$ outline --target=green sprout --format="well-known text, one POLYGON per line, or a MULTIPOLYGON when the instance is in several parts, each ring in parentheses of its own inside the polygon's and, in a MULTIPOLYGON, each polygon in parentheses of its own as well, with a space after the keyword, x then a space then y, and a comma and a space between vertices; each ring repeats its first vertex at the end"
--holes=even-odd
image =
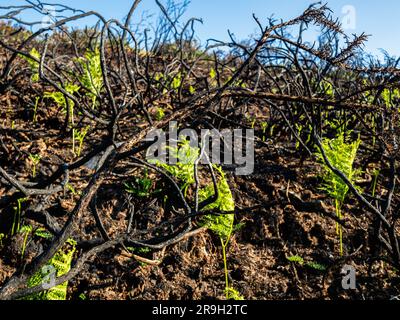
POLYGON ((326 271, 327 267, 325 265, 318 263, 314 261, 305 262, 305 261, 301 256, 297 255, 293 255, 286 258, 288 261, 296 264, 300 266, 304 266, 303 265, 314 270, 321 271, 326 271))
MULTIPOLYGON (((222 248, 225 279, 225 293, 227 299, 242 299, 237 291, 229 285, 226 251, 227 247, 232 234, 240 225, 234 226, 234 216, 233 212, 235 208, 235 203, 230 188, 223 171, 219 166, 213 166, 219 174, 219 180, 217 184, 218 192, 218 198, 212 203, 206 206, 203 210, 209 210, 216 209, 222 214, 212 214, 206 215, 201 219, 200 224, 213 232, 219 237, 222 248)), ((170 165, 156 160, 151 161, 164 169, 179 180, 185 195, 185 197, 189 186, 195 183, 194 172, 194 165, 200 154, 200 149, 191 147, 189 140, 181 140, 176 148, 169 148, 172 153, 178 160, 175 165, 170 165)), ((200 202, 214 196, 214 187, 212 183, 200 189, 198 194, 200 202)))
MULTIPOLYGON (((74 109, 74 103, 71 99, 67 98, 69 100, 66 100, 66 99, 65 95, 61 92, 44 92, 44 98, 49 98, 53 100, 57 105, 57 106, 61 108, 65 111, 67 110, 67 102, 68 101, 69 108, 70 114, 69 124, 72 128, 73 127, 75 122, 74 109)), ((72 95, 80 90, 80 86, 70 83, 65 86, 65 91, 72 95)), ((75 148, 75 137, 76 131, 72 129, 72 150, 74 154, 75 148)))
MULTIPOLYGON (((300 138, 301 133, 303 129, 303 125, 301 124, 296 123, 295 126, 297 130, 297 134, 300 138)), ((300 144, 299 140, 296 139, 295 149, 297 150, 300 146, 300 144)))
POLYGON ((263 121, 262 123, 261 121, 260 127, 261 125, 262 135, 263 133, 262 137, 262 141, 265 141, 266 139, 266 138, 265 134, 268 126, 268 122, 263 121))
POLYGON ((400 90, 396 88, 394 89, 390 89, 386 88, 382 91, 381 95, 384 102, 386 106, 391 107, 395 106, 395 101, 399 99, 400 99, 400 90))
POLYGON ((80 293, 82 294, 78 294, 80 295, 78 296, 80 300, 87 300, 87 296, 83 293, 80 293))
POLYGON ((34 110, 33 119, 32 119, 35 124, 37 120, 37 111, 38 105, 40 98, 41 97, 36 97, 35 100, 34 108, 33 108, 34 110))
POLYGON ((81 154, 83 143, 84 140, 90 128, 90 126, 87 126, 79 130, 74 128, 73 131, 73 145, 72 149, 74 154, 75 154, 79 157, 81 154), (76 139, 78 142, 78 146, 76 149, 75 143, 76 139))
POLYGON ((42 238, 47 239, 51 239, 52 235, 49 233, 43 228, 39 228, 34 231, 33 231, 33 227, 30 225, 23 225, 18 232, 23 233, 25 234, 22 246, 21 255, 21 259, 23 258, 28 244, 28 238, 32 233, 33 232, 33 235, 42 238))
POLYGON ((79 80, 82 84, 88 91, 86 95, 92 100, 92 109, 95 107, 97 98, 103 86, 103 76, 101 64, 101 58, 100 53, 98 49, 94 51, 87 51, 84 56, 77 59, 78 63, 79 63, 83 70, 83 74, 79 78, 79 80))
POLYGON ((182 182, 182 189, 186 197, 187 191, 189 186, 195 182, 194 175, 194 163, 199 156, 200 152, 198 148, 192 148, 189 141, 185 140, 180 140, 178 147, 166 147, 171 151, 171 156, 176 158, 178 162, 174 165, 170 165, 156 160, 152 160, 149 162, 153 163, 162 168, 182 182))
POLYGON ((144 177, 139 178, 139 177, 134 178, 134 183, 124 183, 125 188, 126 192, 133 194, 138 197, 147 197, 151 195, 151 191, 153 183, 152 184, 152 179, 148 178, 148 173, 146 169, 144 176, 144 177))
POLYGON ((159 107, 158 107, 156 111, 156 119, 157 121, 161 121, 165 116, 165 112, 164 109, 163 109, 159 107))
MULTIPOLYGON (((39 80, 39 68, 40 64, 32 58, 21 55, 20 55, 22 59, 24 59, 28 64, 32 74, 31 77, 31 81, 34 82, 38 82, 39 80)), ((30 55, 38 60, 42 59, 41 58, 41 56, 39 52, 34 48, 32 48, 29 53, 30 55)))
POLYGON ((380 170, 379 169, 375 169, 373 172, 373 178, 374 176, 373 180, 372 191, 372 196, 374 197, 376 192, 377 182, 380 172, 380 170))
POLYGON ((334 97, 334 94, 333 85, 329 82, 325 80, 324 80, 320 82, 322 83, 321 84, 323 92, 328 96, 332 98, 334 97))
POLYGON ((291 262, 298 263, 296 264, 303 265, 304 263, 304 259, 300 256, 296 255, 292 255, 294 256, 287 257, 287 260, 291 262))
POLYGON ((191 84, 189 87, 189 93, 193 95, 196 91, 196 90, 191 84))
POLYGON ((306 265, 308 267, 315 270, 323 272, 324 271, 326 271, 327 267, 325 265, 315 262, 311 261, 313 262, 307 262, 306 265))
MULTIPOLYGON (((59 277, 69 272, 71 268, 72 259, 74 254, 76 250, 76 242, 72 239, 68 239, 65 244, 63 248, 59 249, 50 260, 45 267, 38 271, 38 272, 28 279, 27 287, 34 287, 48 282, 48 281, 51 276, 51 270, 55 270, 53 276, 59 277)), ((25 300, 66 300, 68 283, 67 281, 42 292, 29 295, 23 298, 25 300)))
POLYGON ((75 189, 69 182, 68 184, 67 182, 66 187, 73 195, 77 195, 79 194, 75 189))
MULTIPOLYGON (((203 217, 201 224, 216 234, 220 239, 222 248, 225 279, 225 293, 227 299, 244 300, 239 294, 229 283, 227 261, 226 250, 232 234, 235 228, 234 225, 234 214, 225 212, 233 212, 235 209, 235 205, 233 197, 227 181, 221 168, 215 165, 215 169, 219 172, 220 179, 217 185, 218 191, 218 198, 212 203, 206 206, 204 210, 216 209, 223 213, 215 215, 210 214, 203 217)), ((212 183, 199 191, 199 200, 205 200, 214 195, 214 187, 212 183)))
POLYGON ((40 162, 41 158, 40 154, 29 154, 29 158, 32 164, 32 177, 35 178, 36 176, 36 172, 37 166, 40 162))
MULTIPOLYGON (((331 165, 344 173, 347 178, 351 183, 355 182, 360 173, 360 171, 353 168, 353 167, 360 141, 359 137, 356 141, 347 144, 345 137, 345 132, 339 129, 338 135, 333 139, 323 139, 322 143, 322 147, 331 165)), ((321 189, 328 193, 335 201, 335 208, 336 214, 339 219, 342 219, 342 213, 341 209, 348 192, 349 188, 346 183, 327 166, 323 160, 322 154, 318 151, 317 155, 323 165, 323 175, 322 173, 323 183, 321 189)), ((342 229, 338 222, 336 224, 336 231, 339 237, 340 247, 340 255, 343 255, 343 248, 342 229)))
POLYGON ((21 254, 21 258, 25 257, 24 256, 27 245, 28 236, 29 236, 33 229, 34 228, 30 225, 23 225, 19 231, 21 233, 25 233, 25 234, 22 246, 21 254))
POLYGON ((209 73, 210 78, 213 80, 216 78, 217 74, 217 73, 214 68, 211 68, 210 72, 209 73))
POLYGON ((19 232, 20 230, 20 225, 22 209, 22 203, 28 200, 27 198, 20 198, 17 200, 17 204, 14 208, 13 206, 14 213, 13 224, 12 223, 11 236, 12 236, 19 232))
MULTIPOLYGON (((67 102, 65 96, 62 92, 44 92, 44 98, 49 98, 53 100, 57 105, 57 106, 63 108, 66 112, 67 106, 67 102)), ((65 91, 72 95, 80 90, 80 86, 76 85, 70 83, 65 86, 65 91)), ((74 103, 71 99, 67 98, 70 109, 70 124, 74 125, 74 103)))

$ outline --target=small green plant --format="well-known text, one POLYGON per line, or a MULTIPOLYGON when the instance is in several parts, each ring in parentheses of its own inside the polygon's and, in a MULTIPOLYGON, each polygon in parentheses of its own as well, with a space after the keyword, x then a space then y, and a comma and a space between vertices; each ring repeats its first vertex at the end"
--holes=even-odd
POLYGON ((80 293, 82 294, 78 294, 80 295, 78 296, 80 300, 87 300, 87 296, 83 293, 80 293))
POLYGON ((306 266, 312 269, 323 272, 324 271, 326 271, 327 267, 325 265, 315 262, 311 261, 313 262, 310 262, 306 263, 306 266))
POLYGON ((73 195, 79 195, 80 193, 76 191, 74 187, 69 183, 68 184, 67 182, 66 187, 72 194, 73 195))
POLYGON ((32 164, 32 177, 35 178, 36 176, 36 172, 37 166, 40 162, 41 158, 40 154, 29 154, 29 158, 32 164))
MULTIPOLYGON (((233 212, 235 208, 234 200, 230 189, 228 183, 222 170, 220 167, 215 166, 215 169, 219 172, 220 178, 217 186, 218 190, 218 199, 204 208, 206 210, 216 209, 222 213, 215 215, 210 214, 203 217, 201 224, 215 233, 220 238, 222 249, 224 266, 225 282, 225 293, 227 299, 244 300, 239 294, 229 283, 226 252, 227 247, 234 229, 234 213, 224 213, 225 212, 233 212)), ((199 195, 199 200, 204 200, 209 198, 214 195, 214 186, 211 184, 200 190, 199 195)))
MULTIPOLYGON (((295 123, 295 127, 297 132, 297 136, 299 137, 302 136, 305 131, 306 127, 305 127, 299 122, 300 123, 295 123)), ((310 142, 311 138, 312 127, 309 123, 308 127, 307 140, 306 138, 305 144, 307 144, 310 142)), ((299 149, 300 145, 300 142, 297 138, 295 146, 296 150, 299 149)), ((299 118, 299 121, 301 121, 304 119, 301 115, 299 118)))
POLYGON ((260 127, 261 125, 262 135, 262 141, 265 141, 266 139, 266 133, 265 135, 268 126, 268 122, 263 121, 262 123, 261 121, 260 127))
POLYGON ((101 91, 103 84, 103 77, 101 65, 101 60, 100 53, 98 49, 94 51, 87 51, 84 56, 77 59, 78 62, 82 68, 83 74, 79 78, 79 80, 86 89, 88 90, 87 95, 91 100, 92 104, 92 108, 94 108, 96 104, 97 97, 101 91))
POLYGON ((87 126, 79 130, 74 128, 73 131, 73 153, 77 155, 79 157, 81 154, 83 143, 84 140, 90 128, 90 126, 87 126), (75 142, 76 141, 78 141, 78 146, 76 149, 75 142))
MULTIPOLYGON (((149 253, 152 251, 150 248, 146 247, 127 247, 128 250, 134 254, 141 255, 149 253)), ((138 261, 139 265, 143 267, 147 265, 149 265, 148 264, 142 261, 138 261)), ((136 260, 138 260, 137 258, 136 260)))
POLYGON ((225 292, 227 300, 244 300, 244 297, 240 295, 240 293, 238 291, 231 287, 227 287, 225 290, 225 292))
POLYGON ((124 183, 125 189, 128 193, 131 193, 138 197, 146 197, 150 196, 152 192, 151 191, 153 183, 152 184, 152 179, 149 179, 147 169, 144 174, 144 177, 135 177, 134 182, 135 183, 124 183))
POLYGON ((158 82, 162 79, 164 78, 164 76, 161 72, 157 72, 156 74, 155 72, 154 80, 158 82))
POLYGON ((200 152, 198 148, 192 148, 189 141, 181 139, 177 147, 166 147, 170 150, 171 156, 177 159, 177 163, 174 165, 170 165, 156 160, 150 162, 155 164, 161 167, 179 180, 182 184, 182 189, 185 195, 187 194, 188 187, 195 182, 194 175, 194 163, 199 156, 200 152))
POLYGON ((287 260, 291 262, 298 263, 296 264, 303 265, 304 263, 304 259, 300 256, 296 255, 292 255, 294 256, 287 257, 287 260))
POLYGON ((53 236, 43 228, 39 228, 34 231, 34 236, 35 236, 45 239, 51 239, 53 236))
POLYGON ((147 247, 127 247, 127 249, 133 253, 142 254, 146 254, 152 251, 151 250, 151 249, 147 247))
MULTIPOLYGON (((47 265, 35 274, 30 278, 28 280, 28 287, 33 287, 39 285, 47 284, 50 279, 51 281, 52 272, 54 272, 53 275, 59 277, 66 274, 70 271, 72 261, 74 253, 76 250, 76 243, 73 239, 68 239, 64 247, 57 251, 53 257, 50 260, 47 265)), ((68 281, 60 284, 42 292, 30 295, 23 298, 25 300, 66 300, 68 281)))
POLYGON ((213 68, 212 67, 209 73, 210 78, 213 80, 216 78, 217 74, 216 70, 213 68))
POLYGON ((394 89, 390 89, 386 88, 382 91, 381 95, 384 102, 386 106, 391 107, 395 106, 397 101, 400 99, 400 90, 396 88, 394 89))
MULTIPOLYGON (((67 101, 68 101, 69 109, 69 126, 73 129, 73 127, 75 123, 74 106, 74 102, 70 99, 68 97, 66 101, 65 95, 61 92, 44 92, 44 98, 50 98, 56 103, 58 107, 62 108, 66 113, 67 109, 67 101)), ((65 86, 65 91, 72 95, 80 90, 80 86, 70 83, 65 86)), ((75 153, 75 138, 76 130, 72 129, 72 143, 72 152, 75 153)))
POLYGON ((3 233, 0 233, 0 247, 4 246, 3 245, 3 241, 6 237, 7 236, 3 233))
POLYGON ((27 198, 20 198, 17 200, 17 204, 14 208, 13 206, 14 214, 13 222, 11 230, 11 237, 20 231, 21 216, 22 210, 22 203, 28 200, 27 198))
POLYGON ((156 110, 156 116, 155 116, 157 121, 158 121, 162 120, 165 116, 165 113, 164 109, 160 108, 159 106, 156 110))
MULTIPOLYGON (((56 92, 44 92, 44 98, 49 98, 53 100, 57 105, 58 107, 63 108, 65 112, 67 109, 67 104, 66 99, 63 93, 58 91, 56 92)), ((80 90, 80 86, 70 83, 65 85, 65 91, 72 95, 80 90)), ((70 124, 73 125, 74 123, 74 102, 70 99, 68 99, 68 103, 70 108, 70 124)))
POLYGON ((27 244, 27 241, 29 236, 32 231, 33 227, 30 225, 23 225, 19 231, 19 232, 24 233, 26 233, 25 234, 22 247, 21 254, 21 258, 25 257, 24 256, 27 244))
POLYGON ((333 98, 334 96, 334 94, 333 85, 329 82, 325 80, 322 80, 321 83, 320 82, 322 92, 326 94, 328 97, 333 98))
MULTIPOLYGON (((295 127, 297 130, 297 134, 300 138, 301 133, 303 129, 303 125, 299 123, 295 123, 295 127)), ((295 150, 299 149, 300 145, 300 142, 296 139, 295 149, 297 149, 295 150)))
POLYGON ((32 229, 34 228, 30 225, 25 225, 20 228, 19 232, 25 234, 24 237, 21 253, 21 258, 25 257, 24 256, 28 241, 29 236, 33 233, 33 235, 42 238, 47 239, 51 239, 52 235, 49 233, 43 228, 39 228, 35 230, 32 229))
POLYGON ((257 119, 255 116, 247 115, 246 116, 246 121, 248 121, 248 124, 249 122, 251 128, 254 129, 255 127, 255 126, 257 119))
POLYGON ((372 195, 374 198, 376 191, 377 183, 380 172, 380 170, 379 169, 375 169, 373 172, 373 180, 372 191, 372 195))
MULTIPOLYGON (((246 83, 242 81, 244 80, 241 79, 240 79, 233 81, 234 82, 230 85, 233 87, 236 87, 246 89, 248 87, 246 83)), ((229 82, 230 80, 231 82, 232 77, 230 77, 226 80, 225 84, 229 82)), ((215 84, 216 82, 214 79, 213 83, 215 84)))
POLYGON ((301 266, 305 266, 314 270, 320 271, 324 271, 328 268, 324 265, 313 261, 306 262, 301 256, 297 255, 293 255, 286 258, 288 261, 296 264, 301 266))
MULTIPOLYGON (((346 135, 343 129, 337 126, 338 134, 334 139, 323 139, 322 146, 328 160, 333 166, 343 172, 350 182, 354 183, 361 172, 353 168, 353 167, 360 141, 359 137, 356 141, 348 143, 346 141, 346 135)), ((323 165, 323 175, 322 173, 323 183, 321 189, 328 193, 335 201, 335 206, 336 214, 339 219, 342 219, 342 213, 341 209, 348 192, 349 188, 345 182, 331 170, 329 168, 325 163, 322 155, 319 151, 317 155, 323 165)), ((336 223, 336 231, 339 237, 340 247, 340 255, 343 255, 343 248, 342 229, 339 223, 336 223)))
MULTIPOLYGON (((225 279, 225 293, 227 299, 239 299, 241 298, 237 291, 229 285, 226 251, 229 241, 233 232, 242 225, 234 226, 234 213, 235 205, 231 191, 222 169, 217 166, 213 166, 219 174, 219 180, 217 184, 218 192, 218 198, 212 203, 206 206, 203 210, 209 210, 216 209, 222 214, 210 214, 205 216, 201 219, 200 224, 215 233, 220 239, 222 247, 225 279)), ((186 195, 188 187, 195 182, 194 173, 194 165, 200 154, 200 149, 191 147, 189 141, 181 139, 177 148, 169 148, 173 155, 178 160, 176 164, 171 165, 158 161, 151 161, 164 169, 179 180, 182 185, 182 189, 186 195)), ((212 183, 200 189, 198 194, 200 202, 214 196, 214 187, 212 183)))
MULTIPOLYGON (((22 59, 24 59, 28 63, 31 73, 31 81, 34 82, 38 82, 39 80, 39 62, 35 61, 35 60, 25 56, 21 55, 20 55, 22 59)), ((39 52, 34 48, 32 48, 29 53, 30 55, 38 60, 42 59, 41 58, 41 56, 39 52)))
POLYGON ((37 120, 37 110, 40 98, 41 97, 36 97, 35 99, 35 103, 33 109, 34 113, 33 114, 33 119, 32 119, 35 124, 37 120))
POLYGON ((274 131, 276 126, 276 124, 272 124, 274 125, 270 126, 270 136, 272 137, 274 135, 274 131))
POLYGON ((189 87, 189 93, 193 95, 196 91, 196 90, 191 84, 189 87))
POLYGON ((172 79, 171 88, 172 89, 176 91, 181 87, 182 81, 182 75, 183 74, 179 73, 172 79))

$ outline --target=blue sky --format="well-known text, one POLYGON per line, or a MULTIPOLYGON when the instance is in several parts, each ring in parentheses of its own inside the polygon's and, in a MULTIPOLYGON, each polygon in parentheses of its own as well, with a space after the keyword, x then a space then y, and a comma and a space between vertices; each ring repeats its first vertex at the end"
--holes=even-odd
MULTIPOLYGON (((303 0, 192 0, 184 18, 196 17, 203 18, 204 25, 197 24, 197 36, 203 41, 209 38, 228 40, 227 29, 231 30, 238 39, 246 38, 258 28, 252 17, 253 12, 262 22, 272 15, 277 18, 288 19, 294 17, 300 13, 315 1, 303 0)), ((350 28, 345 31, 350 34, 365 32, 371 36, 365 49, 374 54, 379 54, 379 49, 383 48, 392 55, 400 56, 400 1, 396 0, 379 1, 375 0, 327 0, 328 5, 333 11, 335 16, 342 20, 346 15, 341 13, 344 6, 349 5, 355 9, 355 29, 350 28)), ((107 18, 123 19, 130 7, 133 0, 49 0, 49 2, 58 3, 85 10, 96 10, 107 18)), ((143 0, 135 16, 138 20, 142 12, 159 13, 154 0, 143 0)), ((0 0, 1 5, 25 3, 23 0, 0 0)))

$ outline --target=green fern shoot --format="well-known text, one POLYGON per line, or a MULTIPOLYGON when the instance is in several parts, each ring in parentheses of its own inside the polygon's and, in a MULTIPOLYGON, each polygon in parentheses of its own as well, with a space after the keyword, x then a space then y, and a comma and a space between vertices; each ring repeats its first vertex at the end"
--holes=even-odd
MULTIPOLYGON (((152 162, 161 167, 180 181, 181 187, 184 192, 185 197, 189 186, 195 183, 194 170, 194 165, 200 154, 200 149, 191 147, 189 141, 185 140, 181 140, 176 148, 168 148, 178 160, 176 164, 172 165, 155 160, 152 162)), ((228 270, 227 265, 226 250, 233 231, 235 230, 233 213, 226 213, 228 214, 210 215, 203 216, 199 224, 215 233, 220 239, 222 247, 225 278, 225 290, 226 298, 239 300, 243 299, 235 289, 229 285, 228 270)), ((234 200, 230 188, 223 171, 219 166, 213 166, 219 175, 217 186, 218 190, 218 198, 212 203, 206 206, 203 210, 210 210, 215 209, 220 212, 233 212, 235 208, 234 200)), ((213 184, 210 184, 205 187, 198 190, 199 201, 205 200, 213 196, 214 192, 213 184)))
MULTIPOLYGON (((244 300, 235 289, 229 285, 228 270, 227 265, 226 250, 233 231, 234 231, 234 213, 228 213, 230 214, 210 215, 205 215, 201 221, 201 224, 211 230, 220 238, 222 249, 224 266, 225 282, 225 293, 227 299, 244 300)), ((204 208, 206 210, 216 209, 221 212, 234 212, 235 206, 234 200, 229 185, 221 168, 217 166, 213 166, 218 172, 220 176, 217 186, 218 192, 218 199, 204 208)), ((202 201, 207 199, 214 195, 214 188, 212 183, 199 191, 199 199, 202 201)))
MULTIPOLYGON (((47 265, 48 268, 43 268, 31 277, 28 281, 28 287, 34 287, 41 284, 46 283, 49 279, 49 270, 55 269, 55 275, 53 276, 59 277, 66 274, 70 271, 72 259, 76 248, 76 243, 73 239, 68 239, 64 248, 60 249, 50 260, 47 265)), ((66 300, 68 282, 64 282, 47 290, 34 294, 24 297, 24 300, 66 300)))
POLYGON ((98 49, 94 51, 87 51, 84 56, 76 60, 80 65, 82 67, 83 73, 79 78, 79 80, 82 84, 88 91, 86 95, 92 100, 92 108, 96 107, 95 106, 97 97, 101 90, 103 86, 103 78, 100 53, 98 49))
MULTIPOLYGON (((21 55, 19 56, 28 63, 31 73, 31 81, 34 82, 38 82, 39 80, 39 62, 36 61, 31 58, 21 55)), ((30 55, 38 60, 42 59, 41 58, 41 56, 39 52, 34 48, 32 48, 29 53, 30 55)))
MULTIPOLYGON (((343 172, 350 182, 354 183, 361 172, 353 167, 360 141, 359 137, 355 142, 346 143, 345 131, 339 130, 338 135, 333 139, 324 138, 322 142, 322 147, 331 165, 343 172)), ((334 199, 336 214, 339 219, 342 219, 343 215, 341 209, 347 195, 349 188, 343 180, 328 168, 324 161, 321 152, 318 152, 317 155, 323 165, 323 174, 322 172, 323 183, 321 189, 328 193, 328 195, 334 199)), ((340 247, 340 255, 343 255, 343 241, 342 228, 339 223, 336 223, 336 231, 339 237, 340 247)))

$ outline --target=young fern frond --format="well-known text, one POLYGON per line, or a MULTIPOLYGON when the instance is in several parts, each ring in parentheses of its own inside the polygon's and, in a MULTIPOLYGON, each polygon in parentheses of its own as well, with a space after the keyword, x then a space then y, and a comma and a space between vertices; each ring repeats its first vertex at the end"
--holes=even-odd
POLYGON ((76 149, 75 147, 75 142, 73 145, 73 153, 77 155, 79 157, 81 153, 83 145, 83 142, 90 128, 90 126, 86 126, 86 127, 79 129, 81 130, 75 129, 73 129, 74 140, 78 140, 78 145, 76 149))
MULTIPOLYGON (((75 251, 76 251, 76 242, 70 238, 66 243, 67 248, 60 249, 50 260, 47 265, 48 268, 43 268, 31 277, 28 281, 28 287, 33 287, 42 284, 47 283, 49 279, 49 271, 53 269, 55 270, 54 276, 59 277, 66 274, 70 271, 72 259, 75 251)), ((27 296, 22 299, 26 300, 66 300, 68 283, 67 281, 45 291, 27 296)))
MULTIPOLYGON (((44 92, 44 98, 49 98, 53 100, 57 105, 65 110, 67 109, 67 104, 66 99, 63 93, 58 91, 56 92, 44 92)), ((80 90, 80 86, 70 83, 65 86, 65 91, 72 95, 80 90)), ((74 103, 71 99, 67 99, 70 107, 70 116, 71 114, 70 123, 74 125, 74 103)))
MULTIPOLYGON (((222 249, 224 266, 225 280, 225 290, 224 290, 227 299, 244 300, 235 289, 229 285, 228 270, 227 265, 226 250, 234 228, 234 214, 230 213, 224 214, 224 212, 233 212, 235 208, 234 200, 229 185, 221 168, 217 166, 213 167, 220 173, 220 178, 217 185, 218 191, 218 197, 215 201, 204 208, 205 210, 216 209, 223 213, 218 215, 207 215, 202 218, 201 224, 211 230, 220 238, 222 249)), ((214 195, 214 188, 212 183, 199 191, 199 200, 203 201, 214 195)))
MULTIPOLYGON (((208 215, 204 216, 201 222, 203 226, 204 226, 211 230, 219 236, 226 246, 229 241, 233 229, 234 219, 234 214, 230 214, 212 215, 208 215)), ((218 191, 218 198, 212 203, 208 205, 203 209, 207 210, 216 209, 222 212, 231 212, 235 210, 235 206, 231 191, 227 182, 224 174, 221 168, 215 166, 215 168, 219 173, 221 177, 217 185, 218 191)), ((199 200, 202 201, 207 199, 214 195, 214 188, 212 183, 199 191, 199 200)))
MULTIPOLYGON (((65 97, 65 95, 61 92, 58 91, 54 92, 44 92, 44 98, 48 98, 52 99, 56 103, 58 107, 62 108, 66 113, 67 109, 67 106, 70 106, 69 107, 69 124, 73 129, 73 127, 75 123, 74 108, 74 104, 73 100, 70 99, 65 97), (68 101, 68 105, 67 105, 67 101, 68 101)), ((65 91, 72 95, 80 90, 79 86, 71 83, 67 83, 65 87, 65 91)), ((72 152, 75 153, 75 137, 76 131, 74 128, 72 131, 72 152)))
POLYGON ((296 264, 302 265, 304 264, 304 260, 301 256, 297 255, 295 255, 287 257, 287 260, 291 262, 298 263, 296 264))
POLYGON ((228 287, 225 289, 225 293, 228 300, 244 300, 243 296, 241 296, 239 292, 233 288, 232 287, 228 287))
POLYGON ((37 166, 39 163, 41 159, 41 155, 39 154, 29 154, 29 159, 32 165, 32 176, 33 178, 36 177, 36 170, 37 166))
POLYGON ((149 162, 153 163, 162 168, 176 178, 182 183, 182 189, 186 195, 188 187, 195 182, 194 173, 194 164, 199 156, 200 152, 198 148, 194 148, 190 146, 190 142, 186 140, 181 140, 178 147, 167 147, 171 154, 171 156, 177 158, 177 163, 173 165, 168 164, 157 160, 150 160, 149 162))
MULTIPOLYGON (((31 81, 34 82, 38 82, 39 80, 39 62, 36 61, 28 57, 21 55, 20 55, 22 59, 26 61, 28 64, 32 74, 31 77, 31 81)), ((40 53, 34 48, 32 48, 29 53, 30 55, 40 61, 41 57, 40 53)))
MULTIPOLYGON (((360 141, 359 137, 356 141, 348 143, 347 144, 345 134, 341 129, 335 139, 323 139, 322 146, 328 160, 333 166, 343 172, 350 182, 354 184, 361 171, 353 168, 353 167, 360 141)), ((323 165, 323 174, 322 172, 323 183, 321 189, 334 199, 336 214, 339 219, 342 219, 342 213, 341 208, 347 195, 349 188, 345 182, 331 170, 325 163, 321 151, 316 154, 323 165)), ((336 222, 336 231, 339 236, 340 248, 340 256, 343 252, 342 227, 336 222)))
MULTIPOLYGON (((207 205, 203 210, 208 210, 215 209, 223 213, 222 214, 212 215, 212 214, 202 217, 200 224, 214 232, 220 238, 222 249, 224 266, 225 282, 225 293, 227 299, 243 300, 243 299, 236 290, 229 285, 226 251, 231 235, 234 230, 234 214, 230 213, 224 214, 224 212, 233 212, 235 208, 234 200, 230 188, 223 171, 219 166, 214 166, 215 170, 219 173, 219 180, 217 184, 218 192, 218 198, 212 203, 207 205)), ((194 171, 194 165, 200 154, 199 148, 192 148, 188 140, 182 140, 177 148, 169 148, 173 156, 177 158, 177 163, 173 165, 167 164, 156 160, 152 162, 161 167, 175 177, 182 183, 185 196, 189 186, 195 182, 194 171)), ((212 183, 200 189, 198 194, 200 202, 214 196, 214 187, 212 183)))
POLYGON ((98 49, 94 51, 87 51, 84 56, 76 60, 80 65, 82 67, 83 73, 79 78, 79 80, 86 89, 89 90, 86 95, 92 100, 92 108, 96 107, 95 106, 97 97, 101 90, 103 86, 103 78, 100 53, 98 49))

